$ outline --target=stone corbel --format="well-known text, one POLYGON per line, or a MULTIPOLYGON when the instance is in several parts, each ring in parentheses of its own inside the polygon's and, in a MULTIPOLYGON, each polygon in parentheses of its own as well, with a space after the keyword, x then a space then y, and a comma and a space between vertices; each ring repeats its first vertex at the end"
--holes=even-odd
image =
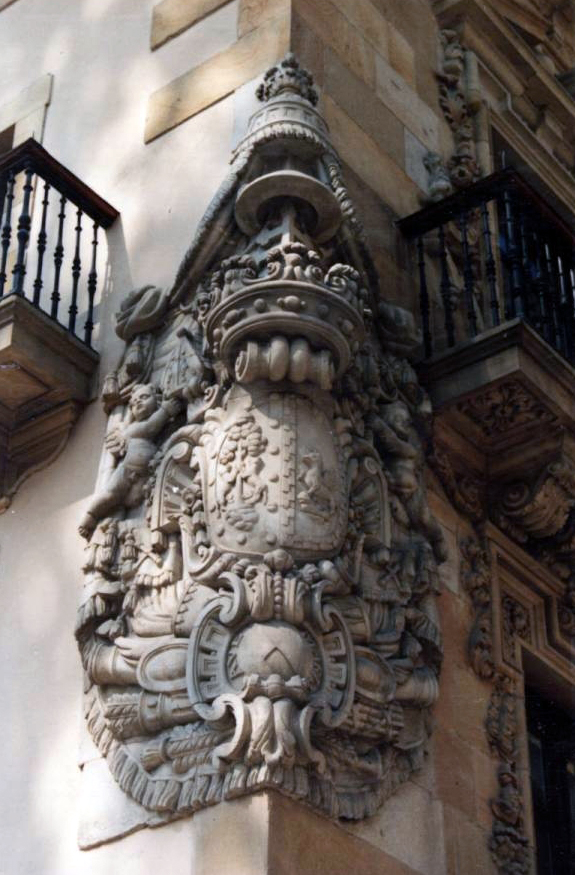
POLYGON ((519 480, 506 484, 497 494, 493 507, 492 515, 497 523, 517 541, 524 543, 531 539, 539 540, 553 538, 561 533, 568 521, 572 510, 575 505, 575 467, 569 458, 561 458, 549 464, 528 479, 519 480))

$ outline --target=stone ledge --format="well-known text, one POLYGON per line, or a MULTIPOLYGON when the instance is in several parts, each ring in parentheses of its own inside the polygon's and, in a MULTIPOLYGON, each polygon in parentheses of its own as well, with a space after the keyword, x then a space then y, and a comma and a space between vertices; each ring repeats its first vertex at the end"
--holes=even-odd
POLYGON ((421 871, 412 868, 364 839, 353 836, 345 829, 297 803, 272 791, 269 795, 270 814, 267 875, 323 875, 348 875, 355 873, 370 875, 424 875, 421 871))
POLYGON ((148 142, 170 130, 231 93, 264 71, 266 67, 280 59, 288 51, 290 38, 288 15, 269 21, 242 37, 233 45, 154 92, 149 99, 144 142, 148 142))
POLYGON ((226 4, 231 0, 163 0, 153 7, 150 44, 153 51, 179 35, 199 21, 226 4))

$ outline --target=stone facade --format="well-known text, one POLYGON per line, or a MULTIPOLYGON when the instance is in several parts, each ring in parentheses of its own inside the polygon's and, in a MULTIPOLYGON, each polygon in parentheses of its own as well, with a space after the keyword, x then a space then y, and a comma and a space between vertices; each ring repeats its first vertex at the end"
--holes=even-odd
MULTIPOLYGON (((29 134, 121 212, 107 234, 106 283, 97 302, 95 345, 101 361, 88 404, 58 459, 23 482, 0 518, 4 618, 2 694, 9 707, 2 830, 5 875, 99 875, 110 870, 145 875, 167 865, 175 875, 389 872, 393 875, 536 875, 536 856, 524 703, 527 684, 566 704, 575 683, 573 554, 574 370, 520 318, 490 330, 477 307, 478 337, 424 359, 419 302, 421 263, 429 265, 429 319, 435 332, 449 310, 457 328, 465 316, 466 266, 455 254, 462 231, 446 227, 446 284, 437 242, 416 247, 395 222, 473 187, 496 168, 501 142, 565 222, 574 210, 571 71, 575 63, 569 3, 430 0, 145 0, 55 0, 48 13, 41 0, 0 4, 5 40, 0 134, 17 146, 29 134)), ((486 246, 478 213, 466 239, 476 275, 486 246)))

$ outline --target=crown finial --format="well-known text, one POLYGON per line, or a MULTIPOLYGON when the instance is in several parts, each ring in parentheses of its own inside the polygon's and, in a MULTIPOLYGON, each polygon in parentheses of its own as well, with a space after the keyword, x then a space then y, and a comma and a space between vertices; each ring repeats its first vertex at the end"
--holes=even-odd
POLYGON ((295 55, 291 52, 286 55, 284 59, 272 67, 265 73, 263 81, 256 91, 256 96, 263 102, 267 102, 272 98, 286 91, 295 93, 315 106, 318 100, 318 96, 313 84, 313 79, 310 73, 301 67, 295 55))

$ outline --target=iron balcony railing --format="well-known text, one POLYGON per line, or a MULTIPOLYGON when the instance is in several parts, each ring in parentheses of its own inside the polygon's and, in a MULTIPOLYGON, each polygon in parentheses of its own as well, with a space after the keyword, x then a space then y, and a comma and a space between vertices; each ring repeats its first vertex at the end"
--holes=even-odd
POLYGON ((94 310, 101 281, 98 270, 100 231, 109 228, 119 213, 53 157, 32 138, 0 158, 0 298, 11 294, 26 297, 34 306, 47 313, 70 332, 91 347, 94 322, 94 310))
POLYGON ((567 360, 575 364, 575 235, 567 223, 511 168, 484 178, 475 184, 413 214, 396 223, 405 236, 416 241, 421 317, 425 357, 430 357, 512 319, 522 318, 567 360))

